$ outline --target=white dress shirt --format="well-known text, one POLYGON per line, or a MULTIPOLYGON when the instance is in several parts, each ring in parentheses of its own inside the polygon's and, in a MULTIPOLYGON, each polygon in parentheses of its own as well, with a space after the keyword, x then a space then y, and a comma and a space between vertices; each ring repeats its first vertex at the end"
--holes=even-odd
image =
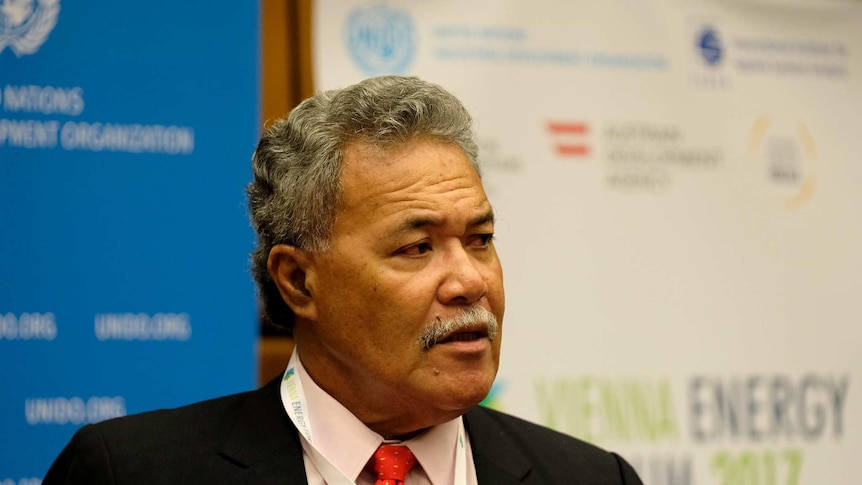
MULTIPOLYGON (((367 427, 340 403, 317 385, 304 369, 300 357, 296 361, 296 373, 301 381, 307 404, 307 417, 316 450, 358 485, 374 485, 376 477, 373 471, 367 466, 377 448, 384 440, 381 436, 367 427)), ((417 463, 407 475, 406 485, 453 485, 455 478, 455 465, 459 427, 461 417, 431 428, 420 435, 404 442, 417 459, 417 463)), ((310 458, 308 441, 300 435, 303 449, 304 462, 309 485, 327 485, 321 473, 310 458)), ((467 485, 478 485, 469 439, 466 435, 467 485)))

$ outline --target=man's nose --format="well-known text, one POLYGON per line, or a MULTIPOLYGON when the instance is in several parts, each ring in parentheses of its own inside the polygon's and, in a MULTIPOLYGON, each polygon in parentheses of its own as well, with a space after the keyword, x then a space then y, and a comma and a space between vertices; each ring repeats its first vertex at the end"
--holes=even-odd
POLYGON ((481 271, 481 262, 477 260, 460 243, 446 250, 444 263, 445 275, 438 289, 438 296, 440 301, 445 304, 471 304, 482 298, 487 292, 487 283, 481 271))

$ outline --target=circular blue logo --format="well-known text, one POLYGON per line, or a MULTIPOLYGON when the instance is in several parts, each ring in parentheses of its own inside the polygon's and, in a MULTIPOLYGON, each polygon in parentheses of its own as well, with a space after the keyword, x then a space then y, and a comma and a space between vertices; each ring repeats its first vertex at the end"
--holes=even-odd
POLYGON ((35 53, 44 42, 57 23, 57 18, 60 8, 60 0, 20 0, 11 1, 5 0, 0 3, 0 54, 8 46, 18 56, 35 53))
POLYGON ((357 8, 348 17, 345 30, 347 48, 353 60, 362 71, 371 76, 387 74, 404 74, 415 59, 416 48, 415 27, 409 11, 382 4, 368 6, 357 8))
POLYGON ((708 65, 715 66, 721 62, 723 55, 723 51, 720 39, 717 32, 712 27, 707 27, 700 32, 697 39, 697 46, 701 56, 708 65))

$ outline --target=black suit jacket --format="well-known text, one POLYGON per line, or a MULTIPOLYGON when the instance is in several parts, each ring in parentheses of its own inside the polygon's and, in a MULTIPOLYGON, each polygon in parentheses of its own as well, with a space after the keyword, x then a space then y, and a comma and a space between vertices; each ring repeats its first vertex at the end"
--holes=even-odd
MULTIPOLYGON (((284 411, 279 396, 279 379, 257 390, 220 398, 170 410, 153 411, 86 426, 78 431, 48 471, 42 484, 307 484, 299 435, 284 411)), ((479 484, 582 484, 586 485, 642 484, 633 470, 621 457, 565 435, 489 409, 478 407, 464 415, 479 484)))

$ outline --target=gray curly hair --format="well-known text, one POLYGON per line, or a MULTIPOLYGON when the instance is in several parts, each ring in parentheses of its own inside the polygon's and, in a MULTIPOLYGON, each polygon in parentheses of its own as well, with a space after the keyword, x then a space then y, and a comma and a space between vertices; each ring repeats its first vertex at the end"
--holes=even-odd
POLYGON ((265 318, 292 333, 293 313, 283 300, 267 268, 268 257, 273 246, 280 244, 292 245, 307 251, 326 251, 329 247, 332 227, 342 200, 340 177, 344 151, 348 144, 357 142, 386 149, 400 146, 417 139, 431 139, 458 145, 479 173, 478 150, 473 134, 471 117, 459 100, 441 87, 414 77, 385 76, 365 80, 348 88, 321 92, 299 104, 286 119, 277 120, 262 136, 252 158, 254 179, 247 187, 252 224, 257 232, 258 243, 251 255, 252 271, 257 284, 265 318))

